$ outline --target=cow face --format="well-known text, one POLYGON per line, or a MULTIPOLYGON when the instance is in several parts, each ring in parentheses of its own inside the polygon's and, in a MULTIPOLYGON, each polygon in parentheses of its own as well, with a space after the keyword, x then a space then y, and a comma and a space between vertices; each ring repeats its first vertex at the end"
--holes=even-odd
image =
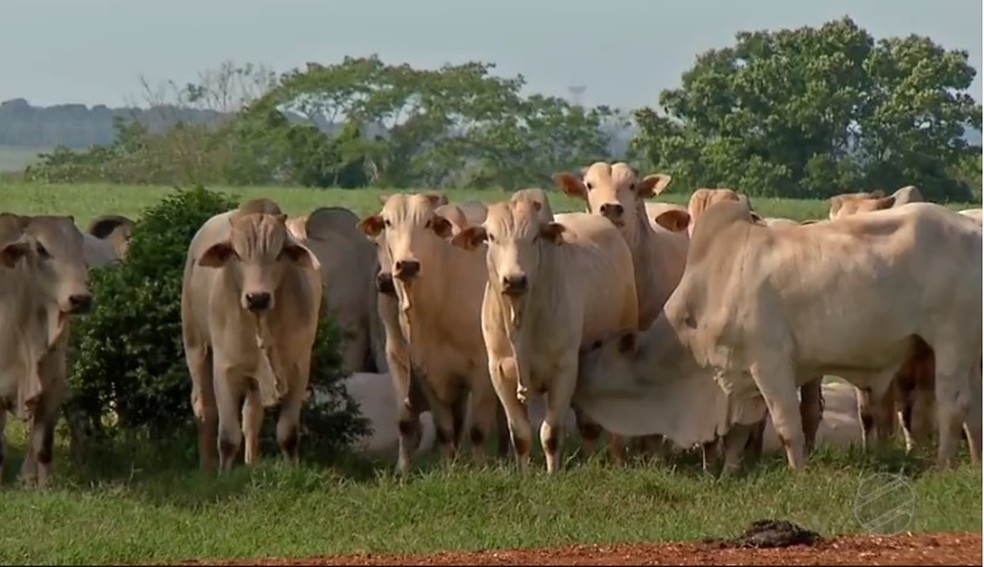
POLYGON ((392 277, 407 283, 424 276, 427 272, 427 267, 435 264, 440 245, 447 245, 442 241, 452 234, 452 223, 437 213, 437 208, 448 203, 445 196, 432 193, 415 194, 399 194, 380 198, 384 206, 379 214, 367 217, 359 223, 359 228, 377 244, 378 256, 382 272, 388 267, 392 277))
POLYGON ((640 180, 637 170, 625 163, 619 162, 612 165, 605 162, 597 162, 583 170, 580 178, 568 173, 558 173, 553 176, 554 181, 567 195, 585 200, 591 213, 603 215, 620 228, 626 225, 636 214, 641 201, 665 190, 671 180, 670 176, 662 174, 650 175, 640 180))
POLYGON ((60 312, 68 314, 85 313, 91 308, 92 298, 88 285, 88 274, 83 255, 83 237, 71 216, 37 216, 33 217, 21 217, 24 234, 17 240, 6 244, 0 254, 3 264, 8 267, 13 267, 21 260, 27 261, 32 277, 32 283, 37 291, 46 299, 46 303, 55 304, 60 312))
POLYGON ((543 220, 540 215, 542 204, 528 198, 490 205, 486 219, 482 226, 466 228, 451 240, 454 245, 467 249, 474 249, 483 242, 488 243, 487 262, 490 284, 503 295, 518 298, 524 296, 534 285, 539 266, 542 247, 562 244, 565 227, 559 223, 543 220))
POLYGON ((285 222, 286 214, 251 213, 247 214, 234 214, 229 217, 230 230, 228 239, 212 245, 197 262, 201 266, 230 269, 240 293, 240 303, 243 308, 257 314, 275 308, 276 293, 288 264, 307 269, 320 270, 320 264, 312 252, 289 235, 285 222))

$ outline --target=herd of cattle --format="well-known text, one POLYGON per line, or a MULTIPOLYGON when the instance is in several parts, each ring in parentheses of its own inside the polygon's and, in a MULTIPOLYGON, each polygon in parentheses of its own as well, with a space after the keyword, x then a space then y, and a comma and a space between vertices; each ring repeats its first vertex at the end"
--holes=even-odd
MULTIPOLYGON (((319 402, 319 392, 308 384, 318 318, 329 316, 350 335, 343 352, 349 390, 381 431, 394 430, 400 473, 430 444, 424 424, 431 424, 443 457, 454 457, 467 434, 474 459, 485 461, 487 440, 496 432, 501 456, 511 448, 522 469, 528 467, 536 422, 548 472, 559 470, 565 431, 576 428, 586 451, 593 452, 603 430, 609 432, 612 457, 619 462, 631 451, 662 454, 674 449, 700 448, 706 466, 732 471, 761 452, 769 420, 792 468, 803 468, 824 415, 823 376, 837 375, 855 386, 863 444, 887 441, 900 423, 908 449, 937 437, 937 465, 951 466, 965 432, 972 462, 979 462, 981 446, 982 246, 981 208, 957 212, 924 201, 915 187, 831 197, 829 219, 800 222, 758 215, 747 196, 729 189, 697 189, 686 207, 653 201, 672 181, 663 173, 644 177, 625 163, 597 162, 579 172, 552 176, 559 190, 586 203, 587 212, 553 214, 545 190, 521 189, 504 202, 449 202, 441 193, 400 193, 381 198, 381 211, 361 219, 340 206, 289 219, 271 199, 255 199, 207 220, 189 244, 181 297, 182 331, 202 468, 229 470, 243 445, 246 464, 258 459, 260 426, 266 408, 280 406, 276 435, 284 457, 296 462, 304 404, 319 402)), ((0 408, 29 423, 29 441, 21 478, 44 484, 50 475, 54 427, 66 386, 70 318, 91 309, 88 270, 125 259, 133 222, 116 214, 100 217, 83 233, 70 216, 34 216, 0 213, 0 408)))

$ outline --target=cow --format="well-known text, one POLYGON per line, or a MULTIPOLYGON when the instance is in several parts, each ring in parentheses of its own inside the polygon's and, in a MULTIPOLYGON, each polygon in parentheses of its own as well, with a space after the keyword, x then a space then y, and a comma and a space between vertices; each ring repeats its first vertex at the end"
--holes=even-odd
POLYGON ((90 222, 86 230, 86 234, 109 244, 112 250, 114 259, 122 261, 126 256, 135 223, 126 216, 114 214, 105 214, 97 217, 90 222))
POLYGON ((893 208, 916 202, 924 202, 924 198, 918 188, 910 185, 896 190, 892 195, 886 196, 882 190, 878 189, 871 192, 847 193, 834 196, 828 199, 829 207, 828 216, 831 220, 860 213, 893 208))
MULTIPOLYGON (((360 415, 368 421, 372 430, 368 437, 354 441, 355 448, 371 455, 389 457, 397 453, 399 438, 398 417, 397 413, 399 406, 395 397, 395 390, 390 387, 380 387, 381 384, 388 384, 391 379, 384 374, 359 372, 348 375, 341 381, 346 392, 357 404, 360 415)), ((435 439, 433 420, 429 412, 421 412, 421 438, 414 455, 419 456, 433 447, 435 439)), ((312 408, 328 403, 332 399, 324 389, 314 386, 309 404, 312 408)))
POLYGON ((484 224, 467 228, 452 238, 452 244, 485 259, 488 275, 481 306, 481 330, 488 353, 488 370, 500 402, 504 406, 519 467, 527 470, 532 442, 532 430, 526 405, 527 398, 546 393, 548 408, 539 432, 548 474, 559 471, 563 442, 563 430, 576 384, 578 350, 583 342, 613 331, 638 328, 638 309, 631 253, 623 237, 611 222, 596 215, 581 213, 565 215, 564 224, 541 218, 542 204, 536 199, 522 198, 490 205, 484 224))
MULTIPOLYGON (((682 275, 689 240, 686 231, 690 216, 677 208, 669 207, 651 221, 647 212, 647 199, 664 191, 673 179, 667 174, 653 174, 640 179, 638 171, 624 162, 609 163, 596 162, 583 169, 579 177, 566 172, 555 173, 551 179, 566 195, 585 201, 589 212, 607 218, 618 228, 631 249, 638 300, 639 328, 645 328, 654 320, 682 275)), ((621 459, 623 440, 616 435, 611 442, 617 460, 621 459)), ((640 440, 645 447, 658 450, 662 442, 656 437, 640 440)))
POLYGON ((373 246, 356 227, 360 219, 349 210, 341 207, 319 207, 309 214, 287 219, 287 226, 292 236, 299 242, 314 252, 319 262, 323 287, 325 312, 347 336, 342 347, 342 361, 347 373, 384 372, 388 369, 383 350, 383 330, 377 313, 376 296, 374 285, 376 253, 373 246))
POLYGON ((7 411, 29 423, 28 447, 19 477, 25 484, 48 485, 52 471, 54 430, 65 392, 67 375, 67 351, 72 316, 89 312, 93 303, 83 253, 83 236, 71 216, 23 216, 5 213, 0 215, 0 477, 4 457, 3 434, 7 411))
POLYGON ((245 461, 249 466, 259 458, 259 433, 265 408, 280 403, 277 437, 285 461, 297 463, 300 432, 300 414, 308 386, 312 353, 322 301, 321 267, 315 254, 291 235, 286 226, 286 215, 253 210, 280 211, 276 204, 267 200, 267 207, 255 207, 249 202, 237 209, 214 215, 196 232, 188 248, 182 283, 181 305, 182 337, 186 360, 192 380, 191 404, 197 421, 200 464, 205 471, 223 471, 230 471, 245 436, 245 461), (239 406, 244 420, 240 430, 239 406))
POLYGON ((692 237, 694 230, 699 218, 708 208, 716 203, 729 201, 732 202, 739 202, 743 196, 734 190, 729 188, 698 188, 691 194, 687 208, 690 219, 687 229, 688 235, 692 237))
MULTIPOLYGON (((936 358, 935 392, 940 439, 936 466, 944 468, 953 464, 961 425, 966 429, 974 464, 981 459, 981 319, 965 315, 981 311, 981 230, 939 205, 922 203, 803 226, 783 236, 753 221, 747 204, 724 202, 709 208, 694 233, 682 281, 664 308, 664 316, 640 339, 633 333, 609 338, 583 356, 583 389, 595 393, 593 410, 603 425, 627 429, 630 424, 615 422, 635 420, 657 392, 638 392, 653 380, 644 375, 660 369, 651 359, 670 348, 688 353, 697 367, 713 370, 722 389, 730 393, 726 413, 759 412, 763 397, 792 469, 805 467, 802 425, 794 388, 817 374, 833 373, 879 396, 888 390, 896 373, 924 341, 936 358), (631 390, 636 380, 634 406, 614 414, 598 391, 631 390)), ((698 389, 706 387, 707 378, 691 371, 698 378, 678 380, 698 389)), ((727 432, 733 446, 745 443, 739 426, 727 432)), ((684 403, 663 391, 662 406, 684 403)))
MULTIPOLYGON (((931 349, 917 348, 914 352, 914 359, 901 367, 891 387, 881 398, 872 400, 870 391, 858 390, 858 416, 862 426, 862 443, 866 445, 875 437, 880 440, 888 439, 894 434, 896 421, 901 423, 907 450, 912 450, 916 442, 928 440, 931 432, 922 430, 916 431, 909 427, 931 427, 929 416, 921 416, 921 412, 933 412, 933 399, 922 399, 922 396, 931 396, 933 387, 933 354, 931 349)), ((830 197, 828 217, 834 219, 881 210, 896 208, 915 202, 922 202, 923 198, 917 187, 909 185, 899 189, 891 195, 885 196, 883 191, 878 190, 868 193, 851 193, 830 197)))
POLYGON ((446 460, 456 455, 463 436, 466 414, 471 416, 469 438, 476 463, 486 459, 485 442, 496 423, 498 402, 489 379, 480 321, 480 300, 486 277, 480 258, 451 245, 452 222, 437 213, 437 208, 448 203, 445 196, 433 193, 381 195, 382 210, 361 220, 358 227, 378 246, 381 272, 376 280, 391 284, 396 298, 380 299, 380 315, 385 325, 387 358, 401 408, 400 419, 400 455, 396 469, 402 473, 409 469, 411 453, 419 438, 419 414, 423 404, 413 403, 414 388, 419 387, 433 418, 442 456, 446 460), (393 307, 400 334, 393 329, 393 307))

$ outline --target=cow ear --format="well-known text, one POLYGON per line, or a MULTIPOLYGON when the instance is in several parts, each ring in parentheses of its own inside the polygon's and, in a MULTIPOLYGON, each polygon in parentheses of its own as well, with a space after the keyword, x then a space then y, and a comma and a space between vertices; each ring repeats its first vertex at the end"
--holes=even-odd
POLYGON ((285 214, 280 213, 282 214, 278 214, 274 215, 278 223, 282 224, 286 224, 286 223, 288 216, 285 214))
POLYGON ((756 212, 752 211, 750 214, 751 220, 755 223, 760 224, 764 224, 765 222, 764 218, 756 212))
POLYGON ((828 199, 829 207, 829 213, 832 214, 836 213, 842 207, 843 201, 843 197, 839 195, 833 196, 828 199))
POLYGON ((487 239, 487 233, 484 227, 478 226, 472 226, 462 230, 451 239, 451 244, 466 250, 473 250, 479 246, 487 239))
POLYGON ((119 215, 103 215, 93 220, 88 228, 87 232, 97 238, 104 239, 110 235, 116 229, 121 226, 127 225, 132 226, 133 222, 126 217, 119 215))
POLYGON ((541 227, 540 232, 540 236, 546 240, 558 245, 563 242, 563 234, 566 230, 565 226, 556 222, 551 222, 541 227))
POLYGON ((0 252, 0 264, 8 268, 13 268, 21 258, 25 257, 30 253, 31 247, 29 243, 24 241, 15 241, 7 244, 0 252))
POLYGON ((235 251, 230 242, 226 241, 214 244, 204 252, 197 262, 199 266, 217 268, 222 267, 228 260, 236 255, 235 251))
POLYGON ((672 176, 665 174, 650 174, 636 184, 636 194, 639 199, 645 199, 660 194, 665 190, 672 180, 672 176))
POLYGON ((446 195, 440 193, 432 192, 426 192, 421 194, 428 199, 433 207, 437 207, 448 204, 448 200, 446 195))
POLYGON ((385 223, 380 215, 372 215, 359 222, 358 227, 364 234, 371 238, 373 238, 379 235, 385 227, 385 223))
POLYGON ((870 198, 874 198, 879 199, 885 197, 884 191, 881 189, 875 189, 869 193, 870 198))
POLYGON ((292 262, 296 265, 303 268, 316 270, 320 270, 320 263, 312 251, 305 246, 295 242, 289 241, 284 244, 283 254, 292 262))
POLYGON ((891 209, 894 205, 896 200, 895 196, 887 196, 889 197, 879 198, 876 202, 876 210, 891 209))
POLYGON ((381 194, 377 196, 378 201, 380 205, 385 205, 388 200, 389 200, 390 196, 389 194, 381 194))
POLYGON ((435 215, 434 219, 432 220, 431 227, 434 232, 441 238, 446 238, 452 234, 453 230, 452 231, 453 225, 449 220, 439 215, 435 215))
POLYGON ((686 230, 691 221, 691 216, 688 212, 680 210, 671 210, 665 211, 653 219, 660 226, 672 232, 680 232, 686 230))
POLYGON ((587 190, 582 180, 569 173, 555 173, 552 177, 553 183, 567 195, 571 197, 587 200, 587 190))
POLYGON ((623 354, 631 355, 635 353, 637 346, 637 333, 634 331, 628 331, 619 336, 617 347, 619 352, 623 354))

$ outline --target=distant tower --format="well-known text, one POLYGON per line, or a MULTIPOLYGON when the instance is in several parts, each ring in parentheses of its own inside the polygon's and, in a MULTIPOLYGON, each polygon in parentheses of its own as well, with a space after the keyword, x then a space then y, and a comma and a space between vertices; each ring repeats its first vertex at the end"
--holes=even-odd
POLYGON ((568 90, 571 95, 571 104, 577 106, 581 105, 581 100, 582 96, 586 89, 586 85, 573 85, 568 87, 568 90))

